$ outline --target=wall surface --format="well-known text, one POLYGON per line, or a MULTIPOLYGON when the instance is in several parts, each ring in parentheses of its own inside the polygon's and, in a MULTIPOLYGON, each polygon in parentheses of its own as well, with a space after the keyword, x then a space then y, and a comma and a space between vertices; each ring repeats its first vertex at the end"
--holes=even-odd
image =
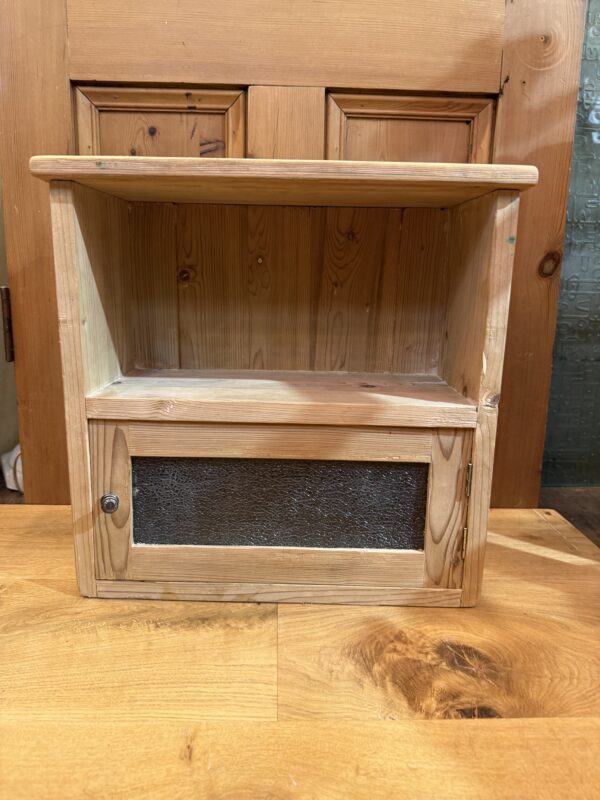
MULTIPOLYGON (((17 409, 14 370, 14 365, 4 360, 3 349, 0 353, 0 454, 14 447, 18 440, 17 421, 17 409)), ((4 234, 1 193, 0 191, 0 285, 7 285, 8 279, 4 243, 4 234)))
POLYGON ((590 0, 583 53, 563 264, 543 472, 543 484, 547 486, 600 485, 600 0, 590 0))

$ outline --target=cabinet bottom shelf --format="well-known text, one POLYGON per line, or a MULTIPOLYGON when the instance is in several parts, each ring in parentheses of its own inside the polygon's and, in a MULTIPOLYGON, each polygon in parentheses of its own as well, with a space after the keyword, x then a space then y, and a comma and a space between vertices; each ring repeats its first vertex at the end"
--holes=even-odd
POLYGON ((465 398, 435 375, 403 375, 367 373, 235 371, 215 370, 138 370, 125 375, 86 397, 87 418, 120 420, 294 424, 474 428, 476 424, 477 404, 465 398))

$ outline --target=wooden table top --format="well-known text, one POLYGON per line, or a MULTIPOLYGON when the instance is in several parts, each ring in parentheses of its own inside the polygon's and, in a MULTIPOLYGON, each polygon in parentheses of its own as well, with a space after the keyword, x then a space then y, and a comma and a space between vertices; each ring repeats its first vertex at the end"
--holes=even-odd
POLYGON ((346 800, 350 798, 569 798, 597 798, 600 784, 600 550, 555 512, 541 510, 496 511, 492 513, 483 600, 476 609, 383 608, 96 600, 80 598, 75 585, 68 507, 0 506, 0 793, 8 798, 217 798, 346 800))

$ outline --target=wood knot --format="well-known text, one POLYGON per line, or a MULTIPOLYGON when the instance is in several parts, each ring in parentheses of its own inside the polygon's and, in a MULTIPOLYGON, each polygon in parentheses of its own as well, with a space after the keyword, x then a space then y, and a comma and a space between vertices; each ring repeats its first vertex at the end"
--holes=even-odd
POLYGON ((548 278, 553 276, 559 268, 562 261, 562 254, 557 251, 550 251, 544 255, 538 266, 538 275, 543 278, 548 278))

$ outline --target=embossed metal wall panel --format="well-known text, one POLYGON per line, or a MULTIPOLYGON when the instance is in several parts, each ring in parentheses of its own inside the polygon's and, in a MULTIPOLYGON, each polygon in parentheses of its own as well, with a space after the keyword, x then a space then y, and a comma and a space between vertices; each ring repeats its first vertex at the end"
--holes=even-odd
POLYGON ((386 462, 265 459, 132 457, 133 508, 133 537, 136 544, 264 546, 350 548, 423 549, 429 465, 386 462))
POLYGON ((543 484, 548 486, 600 484, 600 0, 590 0, 584 44, 565 243, 551 391, 544 460, 543 484))

